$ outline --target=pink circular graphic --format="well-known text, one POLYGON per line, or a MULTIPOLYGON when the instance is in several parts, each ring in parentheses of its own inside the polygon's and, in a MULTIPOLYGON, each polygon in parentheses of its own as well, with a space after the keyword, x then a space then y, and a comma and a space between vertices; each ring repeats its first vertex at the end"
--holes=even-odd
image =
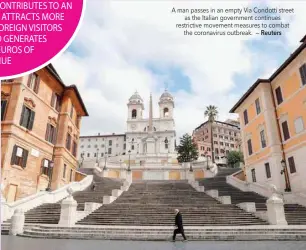
POLYGON ((84 5, 83 0, 41 0, 37 1, 7 0, 6 1, 0 0, 0 77, 9 77, 19 75, 36 69, 47 63, 66 47, 73 36, 77 28, 81 18, 84 5))

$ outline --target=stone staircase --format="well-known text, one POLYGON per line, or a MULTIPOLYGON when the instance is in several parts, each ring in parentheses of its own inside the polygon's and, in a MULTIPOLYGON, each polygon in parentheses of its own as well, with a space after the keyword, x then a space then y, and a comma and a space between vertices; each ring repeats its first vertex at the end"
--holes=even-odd
MULTIPOLYGON (((80 225, 70 228, 61 227, 49 225, 39 225, 27 229, 22 236, 26 237, 39 238, 72 239, 89 239, 112 240, 144 240, 148 241, 153 240, 166 241, 170 241, 173 231, 173 226, 122 226, 85 226, 80 225)), ((208 240, 215 241, 219 240, 224 241, 229 241, 233 240, 237 241, 272 240, 287 240, 289 241, 306 240, 306 226, 292 226, 282 227, 272 226, 232 226, 196 227, 185 227, 185 233, 188 239, 192 241, 199 241, 208 240)), ((181 235, 177 235, 177 240, 182 240, 181 235)))
POLYGON ((174 223, 174 209, 179 208, 183 215, 184 226, 213 226, 244 225, 266 225, 267 222, 257 218, 250 213, 244 211, 234 205, 228 205, 222 204, 204 193, 195 191, 186 181, 139 181, 132 184, 127 192, 123 193, 120 197, 111 204, 101 207, 77 223, 81 225, 117 225, 150 226, 172 226, 174 223))
MULTIPOLYGON (((122 185, 122 181, 117 180, 108 178, 104 178, 94 175, 94 181, 96 184, 96 188, 93 192, 90 187, 83 191, 75 192, 73 195, 74 199, 78 202, 77 210, 84 210, 84 202, 90 202, 103 203, 103 196, 111 195, 113 189, 119 189, 122 185)), ((58 224, 60 218, 61 206, 61 200, 57 203, 47 203, 30 210, 25 213, 25 224, 58 224)), ((6 221, 9 225, 10 220, 6 221)))
MULTIPOLYGON (((240 170, 236 168, 232 169, 219 169, 218 175, 213 178, 203 179, 198 180, 200 186, 204 186, 206 192, 213 189, 217 189, 219 193, 219 196, 231 196, 231 200, 232 204, 237 204, 245 202, 255 202, 256 207, 256 211, 260 211, 262 212, 267 210, 266 203, 267 198, 260 195, 254 192, 245 192, 238 189, 232 186, 226 182, 226 176, 230 175, 240 170)), ((306 208, 297 204, 285 204, 285 213, 287 221, 289 225, 306 225, 306 208)))

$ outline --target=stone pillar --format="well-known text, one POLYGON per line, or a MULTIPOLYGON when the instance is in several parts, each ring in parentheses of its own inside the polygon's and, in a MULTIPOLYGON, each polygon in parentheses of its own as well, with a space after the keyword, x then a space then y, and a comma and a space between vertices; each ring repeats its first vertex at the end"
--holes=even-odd
POLYGON ((284 207, 284 203, 282 198, 281 198, 275 193, 273 193, 271 197, 267 200, 266 205, 267 203, 267 214, 269 223, 273 225, 286 225, 288 224, 285 217, 284 207))
POLYGON ((10 230, 9 234, 15 236, 23 233, 24 229, 25 217, 23 210, 19 209, 16 209, 14 212, 14 214, 11 221, 10 230))
POLYGON ((61 211, 59 225, 63 226, 67 226, 69 227, 74 225, 77 218, 77 202, 74 200, 72 195, 70 195, 70 196, 62 201, 61 206, 61 211))
POLYGON ((103 177, 108 177, 108 174, 109 170, 107 169, 103 169, 102 176, 103 177))

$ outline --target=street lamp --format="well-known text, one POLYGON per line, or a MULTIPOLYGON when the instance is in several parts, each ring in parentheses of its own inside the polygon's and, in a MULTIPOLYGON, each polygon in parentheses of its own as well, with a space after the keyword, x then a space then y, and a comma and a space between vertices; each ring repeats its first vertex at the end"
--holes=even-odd
POLYGON ((98 159, 99 155, 99 148, 97 148, 96 157, 96 163, 100 162, 99 161, 98 159))
POLYGON ((280 173, 283 174, 284 174, 285 182, 286 186, 285 191, 287 192, 291 192, 291 188, 290 181, 288 173, 287 165, 285 160, 284 159, 281 161, 281 165, 283 169, 282 169, 280 173))
POLYGON ((51 191, 51 184, 53 171, 54 163, 52 160, 49 164, 49 170, 48 168, 49 172, 48 170, 49 180, 47 190, 47 191, 51 191))
POLYGON ((131 150, 128 151, 129 157, 129 162, 127 171, 130 172, 131 171, 130 166, 130 160, 131 150))
POLYGON ((169 147, 168 142, 169 142, 167 138, 167 136, 164 141, 165 145, 165 147, 167 150, 167 162, 166 162, 168 166, 168 157, 169 147))
POLYGON ((81 162, 79 166, 79 168, 82 168, 84 159, 84 152, 82 152, 81 155, 81 162))
POLYGON ((103 169, 103 170, 107 170, 106 161, 107 163, 107 153, 106 151, 104 157, 105 155, 105 163, 103 169))

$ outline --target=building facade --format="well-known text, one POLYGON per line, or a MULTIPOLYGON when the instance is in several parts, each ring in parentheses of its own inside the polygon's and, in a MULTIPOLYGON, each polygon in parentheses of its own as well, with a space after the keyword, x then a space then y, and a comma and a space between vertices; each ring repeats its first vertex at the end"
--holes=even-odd
POLYGON ((126 138, 125 134, 116 134, 114 133, 110 135, 102 135, 98 134, 97 136, 80 136, 80 144, 79 155, 78 157, 79 159, 81 165, 83 161, 95 161, 100 162, 102 158, 109 157, 121 156, 126 154, 126 138))
POLYGON ((242 142, 245 159, 245 174, 248 181, 263 184, 274 184, 281 190, 297 192, 306 191, 306 185, 305 181, 306 175, 306 129, 305 129, 306 117, 306 36, 300 41, 302 43, 269 79, 258 79, 231 110, 231 112, 239 114, 241 123, 242 137, 242 142))
POLYGON ((152 151, 153 154, 174 154, 175 150, 175 141, 176 137, 175 124, 173 116, 174 106, 174 100, 171 94, 166 91, 161 95, 158 103, 159 107, 159 116, 155 118, 153 116, 152 105, 152 96, 150 96, 149 114, 149 118, 143 118, 144 103, 142 97, 136 92, 131 96, 127 105, 128 107, 128 113, 126 137, 127 146, 126 149, 127 154, 130 150, 131 155, 138 155, 150 153, 147 144, 147 139, 150 134, 152 134, 152 139, 154 143, 152 151), (152 131, 150 133, 150 127, 152 127, 152 131))
POLYGON ((240 131, 239 127, 234 122, 228 123, 230 122, 224 122, 216 121, 212 124, 213 134, 212 132, 213 138, 211 136, 211 124, 207 121, 202 124, 196 128, 193 132, 193 139, 197 145, 200 158, 201 157, 205 157, 212 158, 212 142, 213 146, 215 160, 216 164, 226 164, 226 157, 229 151, 234 151, 232 150, 239 151, 240 149, 240 131))
POLYGON ((81 118, 88 115, 86 109, 77 89, 75 85, 69 86, 65 86, 63 82, 51 64, 32 74, 14 79, 1 81, 1 178, 4 195, 8 202, 30 195, 47 188, 55 189, 79 178, 76 171, 77 163, 77 153, 80 130, 81 118))

